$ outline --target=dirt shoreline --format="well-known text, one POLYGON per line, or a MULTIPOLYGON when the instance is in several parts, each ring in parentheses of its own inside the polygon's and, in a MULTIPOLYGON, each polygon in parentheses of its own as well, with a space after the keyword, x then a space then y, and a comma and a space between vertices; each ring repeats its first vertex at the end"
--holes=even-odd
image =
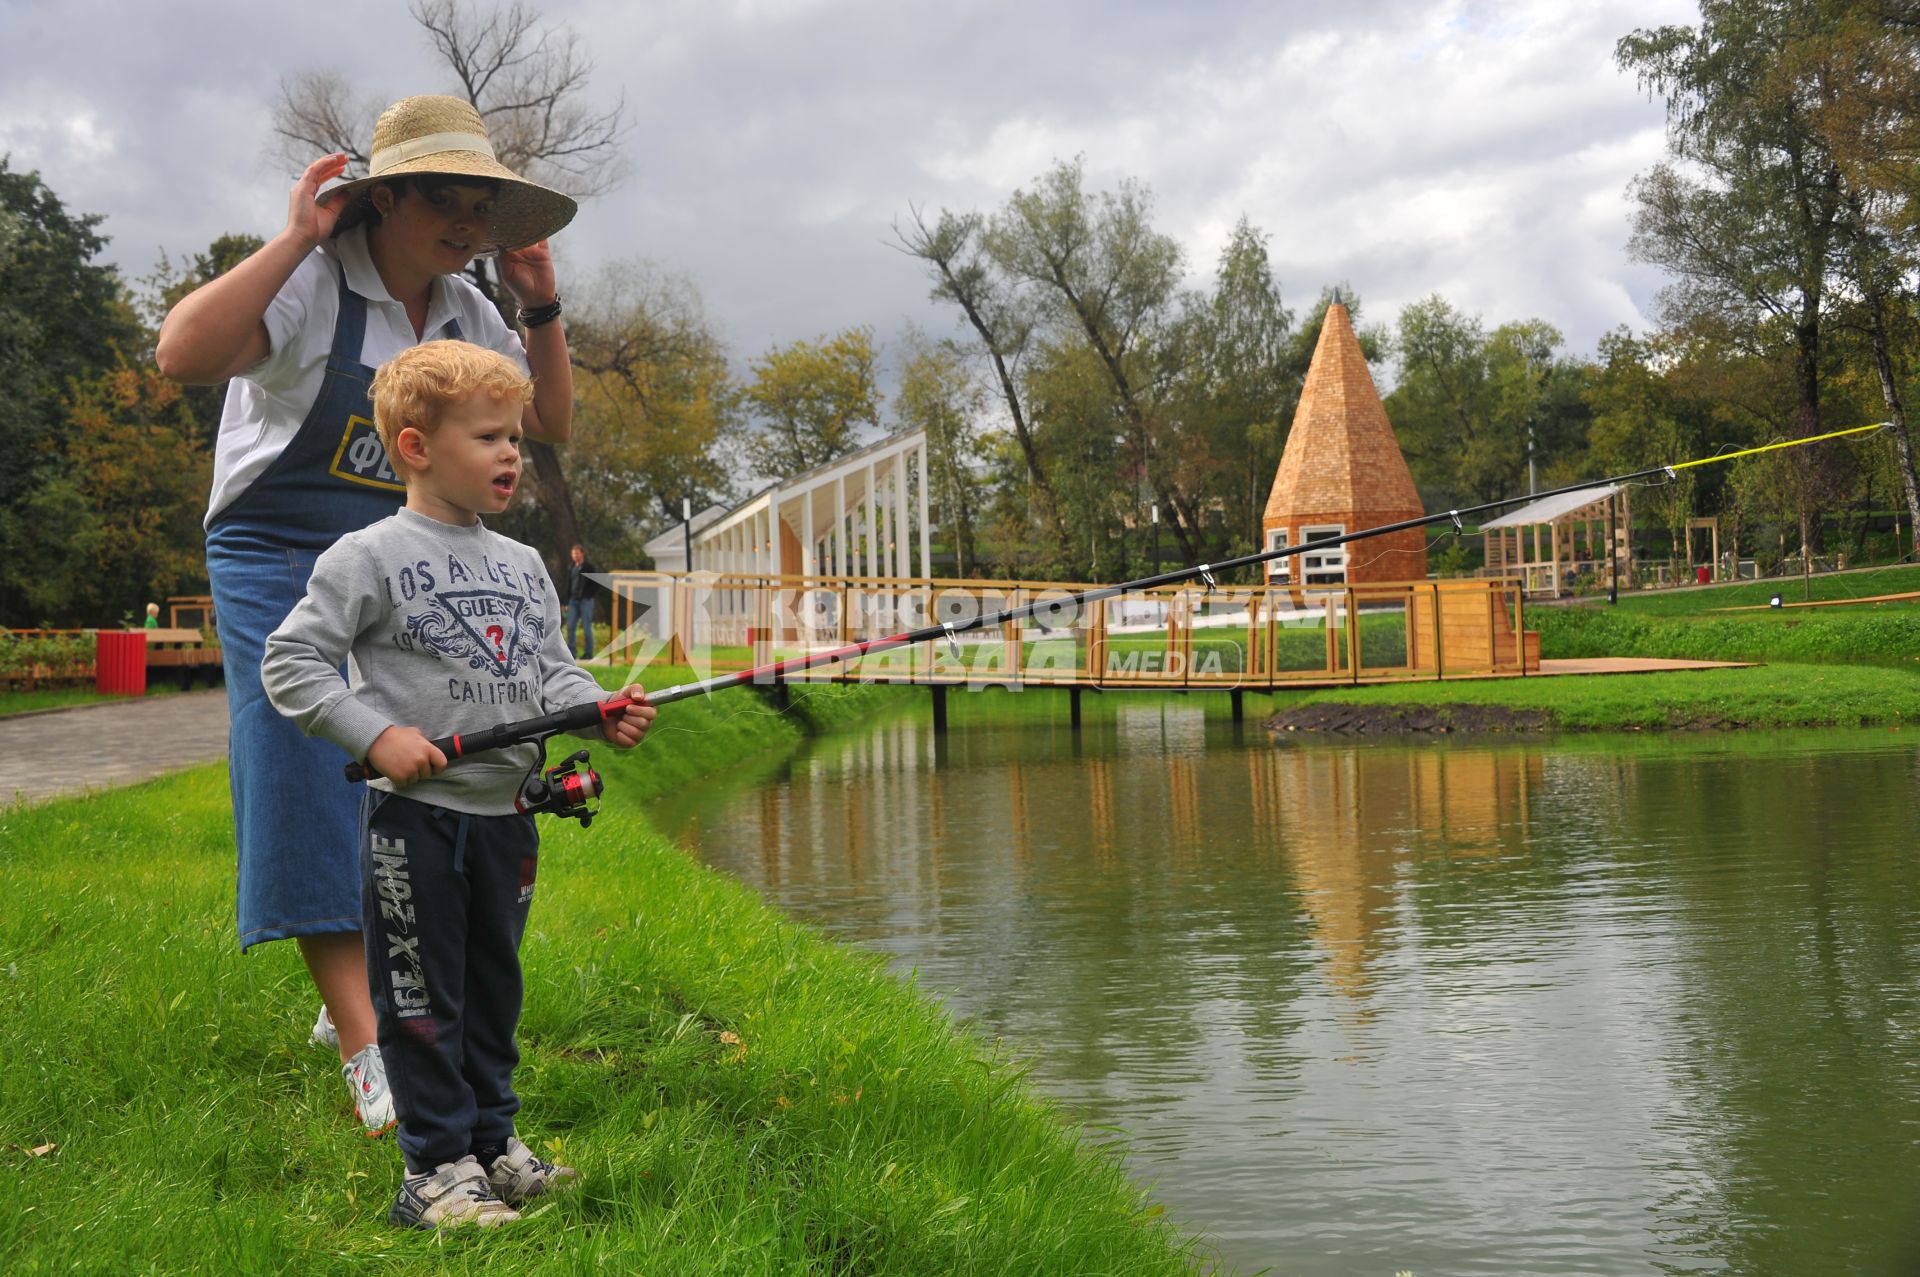
POLYGON ((1664 724, 1620 724, 1613 726, 1563 726, 1550 709, 1525 709, 1489 704, 1453 703, 1431 705, 1315 703, 1284 710, 1269 717, 1265 725, 1271 732, 1344 736, 1378 736, 1440 734, 1485 735, 1538 734, 1559 731, 1715 731, 1736 729, 1747 725, 1721 716, 1672 718, 1664 724))

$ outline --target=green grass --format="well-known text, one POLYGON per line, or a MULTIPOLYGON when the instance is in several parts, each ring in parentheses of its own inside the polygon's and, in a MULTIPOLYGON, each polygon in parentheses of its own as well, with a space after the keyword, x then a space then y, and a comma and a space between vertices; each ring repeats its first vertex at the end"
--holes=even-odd
POLYGON ((1179 1273, 1204 1259, 1125 1175, 1114 1152, 1078 1135, 1024 1085, 1018 1060, 958 1029, 876 958, 834 945, 770 912, 738 883, 700 867, 648 826, 648 800, 814 724, 874 711, 913 692, 802 688, 784 713, 749 691, 667 707, 650 742, 628 756, 595 750, 610 793, 592 830, 547 823, 539 897, 526 943, 521 1132, 536 1149, 580 1167, 584 1186, 498 1234, 403 1235, 383 1222, 402 1169, 392 1142, 360 1137, 332 1056, 304 1045, 313 999, 292 945, 269 945, 242 959, 233 940, 231 820, 224 767, 201 768, 105 796, 0 811, 0 863, 10 898, 0 924, 0 1154, 11 1180, 0 1200, 0 1249, 10 1273, 835 1273, 1179 1273))
MULTIPOLYGON (((1920 668, 1920 602, 1910 601, 1827 608, 1788 608, 1736 612, 1728 609, 1763 606, 1774 593, 1791 603, 1802 599, 1801 578, 1777 578, 1716 588, 1623 593, 1617 607, 1596 599, 1569 606, 1537 606, 1526 609, 1524 625, 1541 633, 1541 655, 1546 659, 1616 656, 1711 660, 1874 665, 1909 669, 1920 668)), ((1920 591, 1920 566, 1898 566, 1811 577, 1812 595, 1816 602, 1920 591)))
POLYGON ((103 695, 86 686, 0 693, 0 717, 128 698, 103 695))
MULTIPOLYGON (((106 702, 135 699, 116 695, 104 695, 95 691, 91 686, 73 687, 0 693, 0 717, 106 702)), ((150 682, 146 693, 148 697, 178 693, 181 689, 174 684, 150 682)))
POLYGON ((1651 614, 1601 606, 1527 609, 1525 627, 1541 632, 1541 655, 1548 659, 1603 656, 1630 656, 1709 660, 1868 664, 1913 668, 1920 664, 1920 607, 1908 604, 1865 605, 1851 609, 1772 610, 1747 613, 1651 614))
MULTIPOLYGON (((1651 615, 1702 615, 1715 609, 1765 605, 1773 594, 1780 594, 1786 603, 1803 601, 1803 577, 1786 576, 1701 589, 1622 591, 1618 606, 1624 610, 1651 615)), ((1804 581, 1813 601, 1858 598, 1875 595, 1920 591, 1920 565, 1897 565, 1865 570, 1812 576, 1804 581)))
POLYGON ((1754 668, 1495 680, 1460 680, 1283 694, 1273 697, 1276 711, 1313 703, 1418 707, 1490 705, 1521 711, 1547 711, 1559 727, 1578 730, 1748 726, 1787 727, 1884 725, 1920 721, 1920 672, 1866 667, 1780 664, 1754 668))

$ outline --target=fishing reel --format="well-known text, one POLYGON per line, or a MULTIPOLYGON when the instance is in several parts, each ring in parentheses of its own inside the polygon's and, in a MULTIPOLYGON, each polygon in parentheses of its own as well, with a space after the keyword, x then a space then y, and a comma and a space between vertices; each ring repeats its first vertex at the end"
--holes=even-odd
POLYGON ((525 814, 552 814, 565 819, 577 819, 584 829, 589 827, 597 809, 591 809, 585 804, 605 793, 601 777, 588 763, 588 750, 579 750, 558 764, 542 772, 541 765, 544 761, 544 739, 541 758, 537 759, 522 782, 515 801, 515 810, 525 814))

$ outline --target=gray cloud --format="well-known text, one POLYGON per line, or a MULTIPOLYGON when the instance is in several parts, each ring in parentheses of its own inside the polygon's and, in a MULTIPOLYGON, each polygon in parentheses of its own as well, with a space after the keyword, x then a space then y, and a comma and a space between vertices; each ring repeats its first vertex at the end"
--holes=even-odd
MULTIPOLYGON (((909 205, 991 209, 1057 159, 1083 153, 1095 184, 1136 176, 1155 190, 1159 224, 1182 243, 1193 283, 1205 284, 1225 236, 1242 213, 1267 233, 1286 296, 1302 305, 1327 283, 1350 280, 1377 321, 1435 290, 1491 323, 1536 316, 1554 323, 1582 353, 1615 324, 1641 325, 1658 276, 1626 259, 1626 181, 1661 156, 1661 110, 1611 65, 1612 42, 1633 27, 1698 20, 1693 0, 1301 3, 1105 4, 962 0, 937 6, 858 0, 738 0, 733 4, 552 2, 546 12, 588 38, 602 99, 624 94, 634 114, 625 186, 588 204, 558 245, 568 278, 615 258, 645 256, 694 279, 740 362, 773 345, 866 322, 886 337, 908 320, 945 333, 953 317, 930 307, 916 264, 889 249, 891 224, 909 205)), ((163 248, 178 258, 231 229, 271 234, 283 220, 289 175, 269 160, 268 109, 284 74, 335 69, 384 98, 449 87, 399 5, 386 0, 342 0, 324 13, 222 0, 151 6, 87 0, 0 0, 0 41, 10 69, 0 85, 0 144, 16 168, 37 168, 71 208, 105 214, 112 257, 130 278, 147 273, 163 248)))

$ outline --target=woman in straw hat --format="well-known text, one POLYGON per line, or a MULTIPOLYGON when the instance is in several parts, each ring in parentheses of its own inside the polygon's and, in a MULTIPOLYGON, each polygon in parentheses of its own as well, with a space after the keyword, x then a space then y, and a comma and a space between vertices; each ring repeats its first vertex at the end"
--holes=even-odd
POLYGON ((571 433, 572 381, 548 239, 576 212, 571 198, 519 177, 496 160, 479 112, 462 99, 424 95, 395 102, 376 123, 368 176, 320 192, 346 169, 346 155, 327 156, 309 166, 292 188, 286 227, 255 254, 176 304, 162 326, 156 359, 164 373, 190 383, 230 382, 217 444, 207 528, 207 558, 224 658, 231 720, 230 753, 238 855, 238 923, 242 950, 263 941, 294 937, 323 1001, 313 1040, 337 1048, 364 1128, 377 1135, 394 1121, 367 984, 358 869, 358 793, 341 779, 345 755, 280 718, 264 697, 258 673, 265 640, 303 595, 313 562, 337 537, 391 515, 405 498, 373 428, 367 388, 375 367, 421 341, 451 337, 494 348, 523 364, 536 384, 522 423, 528 437, 563 443, 571 433), (518 304, 524 341, 462 273, 476 256, 497 251, 499 278, 518 304))

